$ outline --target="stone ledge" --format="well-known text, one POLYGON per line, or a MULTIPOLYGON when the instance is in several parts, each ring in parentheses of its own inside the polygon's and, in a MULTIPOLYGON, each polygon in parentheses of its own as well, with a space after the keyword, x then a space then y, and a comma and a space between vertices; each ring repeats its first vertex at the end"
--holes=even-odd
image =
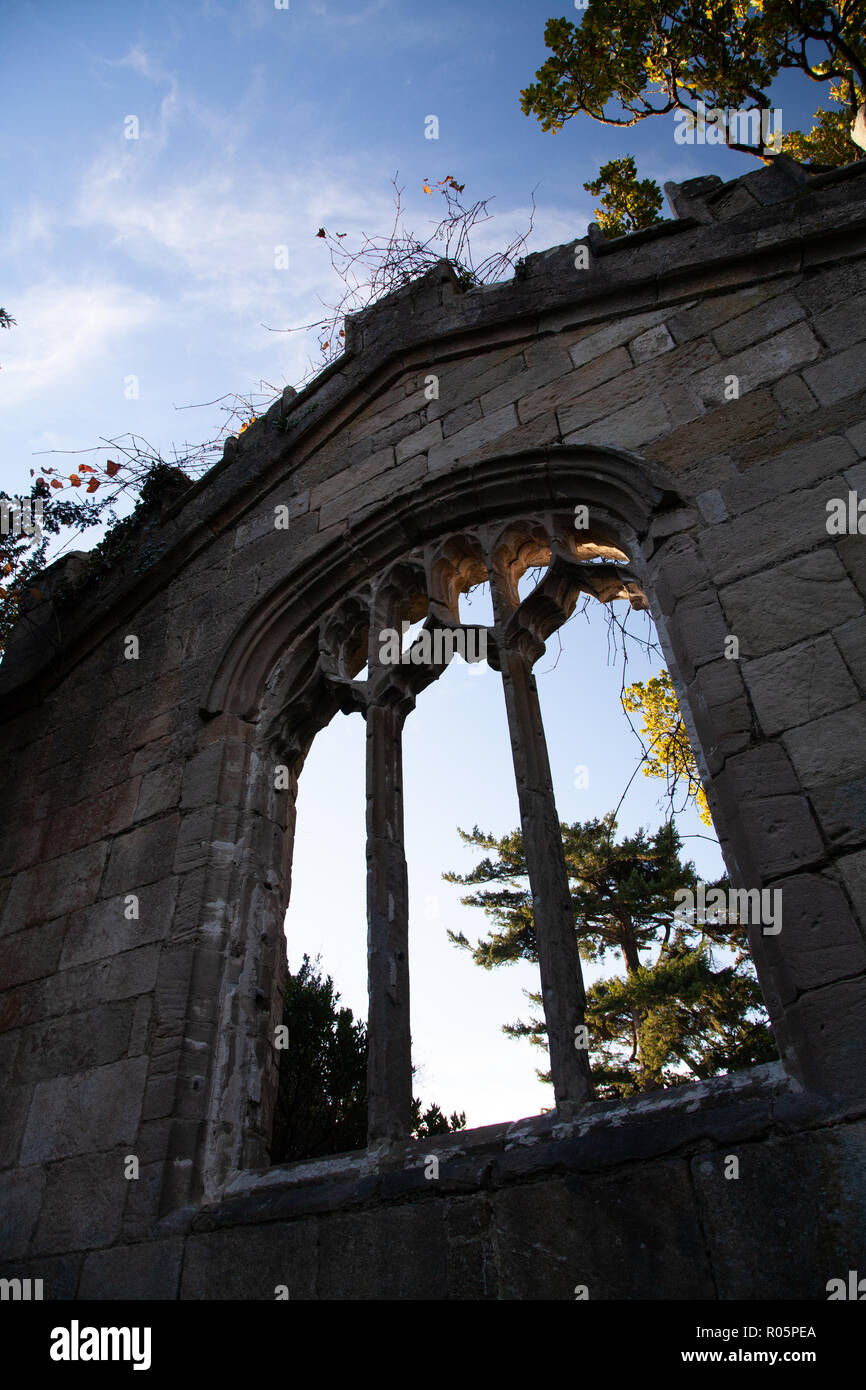
POLYGON ((595 1102, 581 1108, 572 1120, 560 1120, 554 1113, 418 1140, 380 1156, 363 1151, 235 1175, 222 1198, 201 1209, 190 1221, 190 1230, 199 1232, 369 1207, 380 1203, 439 1195, 473 1193, 555 1174, 572 1176, 670 1156, 691 1156, 709 1145, 759 1140, 768 1136, 843 1122, 866 1112, 866 1105, 841 1107, 832 1097, 803 1092, 778 1061, 738 1073, 622 1101, 595 1102), (436 1180, 424 1177, 428 1158, 437 1157, 441 1168, 436 1180))

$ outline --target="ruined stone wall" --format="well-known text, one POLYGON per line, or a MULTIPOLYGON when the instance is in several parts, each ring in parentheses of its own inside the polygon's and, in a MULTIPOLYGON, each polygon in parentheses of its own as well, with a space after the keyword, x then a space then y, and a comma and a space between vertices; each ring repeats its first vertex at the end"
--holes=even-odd
POLYGON ((589 1284, 591 1297, 822 1297, 827 1279, 846 1270, 866 1230, 862 1122, 866 1106, 866 718, 866 537, 828 531, 827 501, 866 491, 866 166, 802 182, 785 163, 727 184, 702 179, 670 192, 679 219, 603 246, 595 238, 530 257, 514 282, 461 294, 445 266, 349 322, 346 354, 298 397, 288 391, 201 482, 152 502, 128 557, 93 584, 79 556, 48 572, 44 598, 23 616, 0 671, 0 735, 6 790, 0 885, 0 1009, 2 1274, 43 1277, 50 1297, 272 1297, 276 1283, 300 1297, 573 1297, 574 1284, 589 1284), (344 599, 395 562, 469 528, 569 515, 580 502, 622 544, 647 595, 699 758, 729 871, 738 885, 782 888, 785 926, 777 938, 755 933, 751 945, 784 1065, 741 1080, 685 1088, 673 1096, 477 1134, 445 1144, 439 1183, 425 1183, 417 1150, 264 1176, 276 1069, 270 1038, 279 1013, 296 776, 318 719, 301 692, 309 636, 344 599), (273 787, 288 740, 297 761, 288 794, 273 787), (741 1154, 741 1184, 724 1184, 721 1155, 741 1154), (123 1176, 127 1155, 139 1158, 139 1179, 123 1176), (738 660, 725 659, 726 636, 739 638, 738 660), (277 507, 289 507, 289 530, 274 526, 277 507))

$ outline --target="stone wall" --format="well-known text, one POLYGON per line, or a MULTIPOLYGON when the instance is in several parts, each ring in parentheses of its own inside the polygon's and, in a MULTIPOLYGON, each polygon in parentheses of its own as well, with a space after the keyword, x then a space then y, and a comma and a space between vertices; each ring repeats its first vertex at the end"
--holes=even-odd
POLYGON ((197 485, 176 481, 144 511, 127 557, 95 582, 80 555, 57 563, 16 630, 0 672, 0 730, 7 791, 0 877, 1 1274, 43 1277, 51 1297, 271 1297, 278 1283, 299 1297, 566 1297, 587 1283, 590 1297, 822 1298, 826 1280, 847 1270, 866 1233, 862 1116, 866 1107, 866 718, 866 541, 827 531, 827 502, 866 488, 866 163, 805 181, 785 160, 725 185, 708 179, 669 189, 676 220, 609 244, 597 238, 529 257, 513 282, 461 293, 446 265, 348 322, 346 354, 298 396, 288 390, 197 485), (551 526, 581 503, 624 551, 647 596, 700 762, 727 865, 736 884, 783 890, 784 930, 751 942, 783 1066, 629 1105, 462 1136, 435 1183, 424 1180, 417 1149, 356 1157, 328 1167, 266 1172, 276 1065, 270 1038, 279 1015, 297 774, 316 729, 331 716, 310 673, 323 623, 387 568, 481 525, 491 534, 525 519, 551 526), (741 1156, 739 1184, 718 1175, 727 1153, 741 1156), (274 790, 274 762, 292 765, 289 791, 274 790), (738 660, 725 659, 726 636, 739 638, 738 660), (141 1164, 137 1181, 123 1176, 129 1154, 141 1164))

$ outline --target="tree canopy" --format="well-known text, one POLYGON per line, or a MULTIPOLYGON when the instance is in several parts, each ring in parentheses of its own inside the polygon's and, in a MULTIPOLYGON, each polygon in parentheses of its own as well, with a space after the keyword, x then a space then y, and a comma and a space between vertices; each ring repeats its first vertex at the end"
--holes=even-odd
MULTIPOLYGON (((737 922, 699 920, 678 912, 677 889, 698 889, 694 865, 680 860, 681 840, 672 822, 616 841, 616 821, 612 813, 602 818, 561 826, 579 953, 584 961, 607 966, 618 956, 623 969, 588 986, 586 1015, 592 1071, 598 1095, 607 1099, 708 1077, 775 1058, 776 1052, 756 979, 746 953, 745 927, 737 922)), ((460 833, 464 841, 488 852, 469 874, 444 873, 445 879, 474 889, 460 901, 483 911, 493 924, 488 936, 472 945, 463 933, 447 933, 454 944, 470 952, 475 963, 489 969, 522 959, 537 963, 538 955, 522 834, 518 829, 498 839, 476 828, 460 833)), ((546 1024, 538 1017, 502 1026, 505 1033, 546 1047, 546 1024)), ((541 1006, 541 994, 529 993, 531 1003, 541 1006)), ((539 1070, 539 1077, 549 1082, 551 1073, 539 1070)), ((711 887, 728 886, 725 879, 711 887)))
POLYGON ((656 181, 648 178, 638 181, 634 156, 628 155, 622 158, 609 161, 600 168, 598 179, 584 182, 583 187, 595 196, 602 195, 601 205, 594 210, 599 227, 607 237, 612 238, 651 226, 662 221, 660 211, 663 203, 662 194, 656 181))
POLYGON ((691 746, 669 673, 664 670, 647 682, 634 682, 623 691, 622 702, 626 711, 640 713, 643 719, 642 733, 649 740, 644 769, 644 776, 661 778, 665 781, 669 799, 673 802, 679 790, 684 790, 685 800, 692 800, 704 824, 712 828, 712 822, 696 759, 691 746))
MULTIPOLYGON (((319 958, 314 962, 305 954, 297 972, 288 976, 285 990, 282 1022, 287 1032, 288 1046, 280 1050, 279 1082, 270 1161, 276 1163, 357 1150, 367 1146, 367 1034, 365 1022, 354 1019, 352 1009, 339 1005, 340 996, 330 975, 323 975, 319 958)), ((425 1109, 421 1100, 413 1097, 411 1137, 421 1139, 465 1127, 465 1112, 446 1117, 435 1102, 425 1109)))
MULTIPOLYGON (((821 131, 788 144, 788 153, 821 154, 827 163, 848 162, 866 147, 864 108, 866 101, 866 0, 635 0, 590 0, 579 26, 564 18, 548 19, 544 37, 551 54, 536 73, 536 81, 521 91, 522 110, 537 117, 544 130, 557 131, 579 112, 607 125, 628 127, 651 116, 679 112, 698 122, 701 103, 715 110, 747 112, 770 109, 769 87, 780 71, 794 69, 818 84, 831 84, 830 99, 840 104, 834 111, 818 113, 821 131), (850 138, 856 121, 859 150, 850 138)), ((786 147, 757 122, 757 135, 745 141, 742 123, 726 129, 724 141, 730 148, 771 160, 786 147)))

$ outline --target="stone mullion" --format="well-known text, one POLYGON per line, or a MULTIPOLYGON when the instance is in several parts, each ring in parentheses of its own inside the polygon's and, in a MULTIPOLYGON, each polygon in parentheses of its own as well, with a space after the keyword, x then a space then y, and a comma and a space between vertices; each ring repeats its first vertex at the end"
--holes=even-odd
POLYGON ((372 1149, 406 1138, 410 1132, 412 1091, 408 938, 408 877, 404 846, 402 768, 402 730, 405 714, 395 703, 371 704, 366 713, 368 983, 369 1005, 368 1028, 368 1144, 372 1149))
MULTIPOLYGON (((539 701, 530 657, 517 647, 500 644, 501 671, 518 796, 524 847, 533 903, 533 915, 555 1099, 561 1112, 592 1098, 592 1082, 587 1048, 576 1046, 576 1029, 585 1023, 585 994, 575 934, 572 904, 539 701)), ((509 608, 494 580, 492 587, 499 631, 504 630, 509 608)))

